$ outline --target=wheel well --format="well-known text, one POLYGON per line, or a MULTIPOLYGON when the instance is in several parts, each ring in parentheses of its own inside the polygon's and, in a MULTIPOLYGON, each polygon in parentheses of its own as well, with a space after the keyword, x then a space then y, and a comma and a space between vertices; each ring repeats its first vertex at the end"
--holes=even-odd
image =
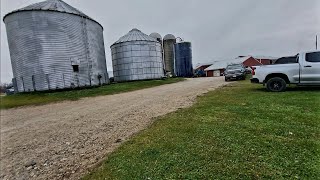
POLYGON ((267 83, 269 79, 276 77, 277 77, 281 78, 285 80, 285 82, 289 84, 290 82, 288 76, 284 74, 280 73, 272 73, 274 74, 269 74, 265 79, 265 83, 267 83))

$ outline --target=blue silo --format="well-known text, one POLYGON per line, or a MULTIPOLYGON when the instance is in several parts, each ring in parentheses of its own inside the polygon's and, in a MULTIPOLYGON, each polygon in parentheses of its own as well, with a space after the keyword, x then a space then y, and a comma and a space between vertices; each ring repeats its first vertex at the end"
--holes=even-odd
POLYGON ((175 53, 175 70, 176 76, 181 77, 192 77, 193 75, 192 56, 192 50, 191 43, 189 42, 179 42, 174 45, 175 53))

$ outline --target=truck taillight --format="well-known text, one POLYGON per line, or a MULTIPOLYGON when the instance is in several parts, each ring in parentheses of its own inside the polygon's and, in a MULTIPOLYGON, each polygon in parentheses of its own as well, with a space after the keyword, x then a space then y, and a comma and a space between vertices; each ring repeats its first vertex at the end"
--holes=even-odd
POLYGON ((256 68, 255 67, 251 67, 252 71, 252 75, 255 75, 255 70, 256 68))

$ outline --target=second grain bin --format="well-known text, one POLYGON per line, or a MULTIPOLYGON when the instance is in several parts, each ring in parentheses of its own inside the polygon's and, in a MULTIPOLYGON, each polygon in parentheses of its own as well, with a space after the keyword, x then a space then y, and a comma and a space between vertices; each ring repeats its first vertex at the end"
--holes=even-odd
POLYGON ((174 45, 175 53, 175 72, 178 77, 192 77, 193 75, 192 56, 192 52, 191 43, 189 42, 182 42, 184 41, 177 43, 174 45))
POLYGON ((153 34, 152 32, 149 36, 154 38, 162 44, 162 38, 160 34, 155 32, 153 34))
POLYGON ((137 29, 132 29, 129 33, 122 37, 111 46, 113 68, 114 74, 114 79, 116 82, 133 81, 139 80, 158 79, 162 78, 164 76, 163 69, 162 51, 161 44, 156 39, 149 36, 143 33, 137 29))
POLYGON ((169 74, 173 75, 175 74, 174 69, 174 44, 176 43, 176 39, 174 35, 170 34, 166 34, 168 35, 164 36, 163 41, 164 57, 165 69, 166 73, 171 73, 169 74))

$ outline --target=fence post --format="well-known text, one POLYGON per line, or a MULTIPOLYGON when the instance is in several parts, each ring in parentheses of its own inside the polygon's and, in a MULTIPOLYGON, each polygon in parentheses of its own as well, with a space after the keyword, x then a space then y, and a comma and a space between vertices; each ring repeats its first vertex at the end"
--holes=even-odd
POLYGON ((12 81, 15 93, 19 93, 17 82, 17 79, 15 78, 13 78, 12 81))
POLYGON ((23 92, 25 92, 25 86, 23 77, 21 77, 23 88, 23 92))
POLYGON ((63 86, 63 88, 67 88, 65 86, 65 77, 63 72, 62 74, 63 86))
POLYGON ((35 77, 36 76, 32 75, 32 78, 33 88, 35 92, 36 90, 35 77))
POLYGON ((80 83, 79 76, 77 74, 76 79, 78 87, 79 88, 80 87, 80 83))
POLYGON ((46 78, 48 86, 48 90, 50 90, 50 85, 49 74, 46 74, 46 78))
POLYGON ((101 86, 101 80, 102 76, 99 74, 98 73, 99 86, 101 86))

